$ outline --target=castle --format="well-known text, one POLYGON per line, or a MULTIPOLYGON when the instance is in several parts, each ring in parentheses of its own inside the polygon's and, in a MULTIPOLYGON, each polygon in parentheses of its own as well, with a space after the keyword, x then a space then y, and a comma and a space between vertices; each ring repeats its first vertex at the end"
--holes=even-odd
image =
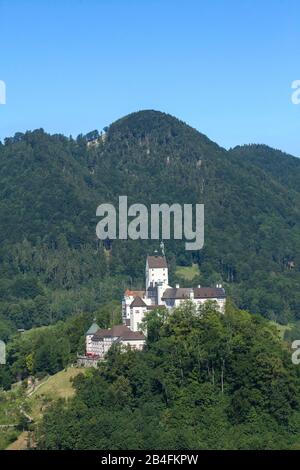
POLYGON ((123 324, 133 331, 140 331, 142 321, 147 311, 162 306, 171 309, 177 307, 187 300, 192 301, 197 307, 209 300, 215 302, 218 309, 224 314, 226 299, 226 294, 224 288, 219 284, 214 287, 201 287, 199 284, 197 287, 181 288, 178 283, 174 288, 169 286, 167 262, 165 256, 156 256, 148 256, 146 262, 145 281, 146 279, 145 290, 140 291, 126 290, 122 302, 122 314, 123 324))
POLYGON ((215 287, 201 287, 199 284, 197 287, 181 288, 178 283, 174 288, 169 285, 167 262, 165 256, 160 256, 157 254, 153 256, 148 256, 146 260, 145 281, 145 290, 125 290, 122 302, 122 318, 123 324, 114 326, 108 329, 102 329, 94 322, 86 333, 86 358, 97 359, 103 359, 105 355, 113 344, 119 344, 122 346, 128 346, 133 349, 141 350, 145 343, 146 339, 142 329, 142 322, 147 312, 152 309, 163 306, 170 310, 177 307, 187 300, 192 301, 197 307, 209 300, 214 301, 220 312, 224 313, 226 298, 226 294, 224 288, 219 284, 215 287))

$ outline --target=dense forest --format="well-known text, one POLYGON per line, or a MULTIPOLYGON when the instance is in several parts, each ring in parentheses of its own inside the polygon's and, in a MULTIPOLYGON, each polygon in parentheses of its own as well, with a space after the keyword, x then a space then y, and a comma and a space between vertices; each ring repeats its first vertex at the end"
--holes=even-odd
POLYGON ((106 362, 85 376, 81 374, 74 379, 75 397, 67 402, 61 400, 51 405, 45 413, 43 421, 36 431, 36 440, 39 449, 277 449, 299 449, 300 404, 299 369, 292 364, 289 351, 280 340, 277 331, 263 317, 238 310, 228 303, 225 315, 219 314, 213 305, 207 304, 198 310, 189 303, 169 314, 164 309, 152 311, 145 320, 149 332, 146 350, 121 352, 117 346, 110 350, 106 362))
POLYGON ((130 203, 205 203, 205 244, 202 251, 186 252, 183 241, 166 241, 166 251, 171 273, 171 283, 176 281, 176 265, 188 266, 195 262, 201 268, 194 284, 211 285, 221 281, 238 307, 284 323, 300 319, 300 160, 262 145, 250 145, 226 151, 197 131, 172 116, 154 111, 142 111, 130 115, 110 125, 100 137, 97 131, 76 138, 47 134, 41 129, 7 138, 0 146, 0 337, 7 340, 17 329, 24 329, 56 323, 80 312, 93 313, 104 303, 119 298, 125 286, 142 287, 145 255, 159 247, 156 241, 114 241, 106 247, 96 237, 96 207, 103 202, 117 203, 119 195, 127 195, 130 203))

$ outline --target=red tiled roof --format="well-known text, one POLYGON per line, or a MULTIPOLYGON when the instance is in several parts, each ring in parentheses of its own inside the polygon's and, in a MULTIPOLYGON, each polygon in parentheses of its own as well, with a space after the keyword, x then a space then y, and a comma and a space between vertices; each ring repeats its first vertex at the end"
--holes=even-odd
POLYGON ((167 262, 165 257, 161 256, 148 256, 147 259, 148 264, 149 268, 167 268, 167 262))
POLYGON ((136 290, 138 291, 126 289, 125 294, 124 292, 124 296, 128 296, 137 297, 135 296, 143 297, 145 295, 145 291, 136 290))

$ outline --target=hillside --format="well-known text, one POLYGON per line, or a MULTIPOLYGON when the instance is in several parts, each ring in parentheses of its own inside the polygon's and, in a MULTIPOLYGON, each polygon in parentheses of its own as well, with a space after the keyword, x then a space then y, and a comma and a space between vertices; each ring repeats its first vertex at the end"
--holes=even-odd
POLYGON ((287 346, 279 340, 276 328, 263 318, 231 308, 229 303, 224 316, 207 303, 201 310, 200 315, 192 305, 186 305, 174 310, 170 316, 152 310, 146 317, 148 336, 146 350, 121 352, 117 345, 109 351, 107 361, 85 376, 79 375, 73 380, 76 395, 65 403, 61 401, 46 409, 41 423, 35 433, 36 446, 41 450, 99 449, 171 449, 175 450, 198 449, 256 449, 299 449, 300 400, 299 369, 292 364, 287 346))
POLYGON ((20 412, 20 408, 24 410, 27 416, 32 419, 30 429, 40 422, 45 411, 55 400, 61 399, 68 400, 74 395, 75 390, 72 386, 72 380, 80 373, 86 375, 88 370, 71 367, 50 376, 46 377, 32 390, 16 385, 13 390, 5 392, 1 391, 0 416, 0 450, 6 449, 9 450, 25 450, 28 445, 28 441, 32 443, 32 433, 28 433, 26 421, 20 412), (13 423, 15 426, 5 427, 7 423, 13 423))
POLYGON ((124 287, 130 283, 139 287, 142 281, 145 254, 159 247, 156 242, 114 241, 109 256, 105 256, 103 244, 95 238, 96 208, 102 202, 117 202, 119 195, 128 195, 129 202, 156 203, 205 203, 205 247, 199 252, 185 252, 183 242, 166 242, 166 253, 171 267, 171 281, 176 280, 176 267, 198 264, 200 271, 195 282, 209 285, 221 281, 238 306, 284 323, 300 317, 300 295, 298 288, 300 281, 300 160, 264 146, 245 146, 226 151, 193 128, 169 115, 155 111, 141 111, 122 118, 109 126, 105 138, 96 146, 87 147, 84 135, 74 139, 58 135, 48 135, 42 129, 22 134, 18 133, 0 146, 0 262, 0 330, 5 338, 16 328, 28 328, 57 321, 79 311, 94 312, 100 304, 113 298, 118 299, 124 287))
MULTIPOLYGON (((225 315, 221 314, 210 304, 203 305, 200 316, 191 303, 174 310, 171 315, 158 310, 151 310, 146 317, 148 334, 147 345, 143 351, 129 350, 122 352, 117 344, 109 352, 106 362, 102 362, 98 369, 69 367, 47 376, 36 368, 36 360, 55 364, 55 354, 60 354, 55 343, 49 349, 44 336, 51 336, 51 330, 56 329, 56 338, 63 325, 43 327, 21 335, 18 342, 24 342, 23 347, 13 346, 14 352, 19 351, 20 359, 30 364, 36 378, 35 386, 27 387, 25 381, 0 395, 0 449, 21 450, 36 446, 40 449, 161 449, 298 449, 300 416, 299 369, 292 364, 288 344, 280 339, 278 327, 260 316, 237 310, 228 302, 225 315), (34 338, 46 334, 37 342, 34 338)), ((82 319, 74 317, 64 322, 65 334, 64 345, 72 338, 77 344, 85 329, 82 319)))
POLYGON ((291 193, 295 191, 300 192, 300 159, 284 153, 282 151, 271 148, 265 145, 245 145, 243 146, 238 146, 230 150, 231 156, 236 156, 239 160, 245 158, 248 165, 251 163, 255 166, 257 166, 274 179, 274 180, 288 188, 291 193))

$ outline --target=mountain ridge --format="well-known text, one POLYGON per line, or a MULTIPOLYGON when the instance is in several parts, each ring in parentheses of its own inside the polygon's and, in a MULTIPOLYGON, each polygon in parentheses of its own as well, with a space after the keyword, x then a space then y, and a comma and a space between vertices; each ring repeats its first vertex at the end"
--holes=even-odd
MULTIPOLYGON (((191 253, 185 251, 183 242, 170 240, 165 243, 173 283, 176 279, 176 265, 200 264, 199 283, 209 285, 222 281, 238 306, 283 322, 300 317, 300 295, 297 290, 300 280, 300 160, 265 146, 239 146, 227 151, 190 126, 168 114, 152 110, 133 113, 114 122, 106 130, 105 139, 100 139, 97 146, 87 146, 87 137, 68 138, 60 134, 50 135, 41 130, 17 134, 0 145, 0 238, 2 246, 0 251, 2 286, 13 286, 16 279, 20 283, 24 277, 30 276, 42 287, 49 310, 58 289, 64 289, 63 297, 69 295, 68 290, 84 288, 90 297, 85 303, 87 310, 92 310, 95 304, 105 297, 116 298, 128 281, 140 285, 144 255, 157 247, 157 241, 114 241, 109 259, 95 234, 97 206, 105 201, 117 204, 119 195, 127 195, 129 203, 205 203, 205 244, 203 250, 191 253), (100 278, 105 284, 104 292, 94 293, 100 278), (268 165, 268 155, 275 164, 268 165)), ((14 322, 11 303, 23 302, 23 297, 15 297, 15 287, 3 288, 0 315, 14 322)), ((69 299, 70 305, 66 310, 70 313, 77 308, 69 299)), ((23 325, 19 315, 17 323, 19 327, 23 325)))

